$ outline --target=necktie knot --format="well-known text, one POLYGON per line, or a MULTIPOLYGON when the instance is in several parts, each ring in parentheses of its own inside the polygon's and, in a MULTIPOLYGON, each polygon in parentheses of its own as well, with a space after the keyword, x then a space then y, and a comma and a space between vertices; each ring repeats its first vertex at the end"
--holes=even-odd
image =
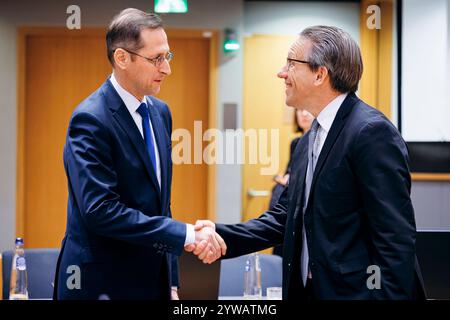
POLYGON ((316 144, 315 144, 317 136, 319 125, 319 124, 316 118, 314 120, 311 127, 310 132, 308 144, 308 153, 311 157, 315 152, 314 147, 316 147, 316 144))
POLYGON ((313 122, 311 126, 311 133, 313 133, 315 135, 317 132, 319 125, 319 124, 316 118, 313 121, 313 122))
POLYGON ((148 119, 149 117, 149 111, 147 106, 145 102, 141 103, 137 110, 138 114, 139 113, 143 119, 148 119))

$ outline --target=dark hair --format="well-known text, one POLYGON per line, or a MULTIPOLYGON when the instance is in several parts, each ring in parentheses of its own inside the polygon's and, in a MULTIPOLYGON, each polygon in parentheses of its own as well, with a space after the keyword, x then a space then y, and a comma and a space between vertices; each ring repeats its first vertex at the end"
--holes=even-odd
POLYGON ((346 32, 339 28, 330 26, 314 26, 305 29, 300 34, 300 36, 310 41, 312 46, 308 55, 309 66, 312 71, 316 71, 321 66, 327 67, 330 78, 330 82, 333 89, 341 93, 357 91, 359 81, 361 78, 363 70, 363 63, 359 47, 355 40, 346 32))
POLYGON ((143 29, 153 29, 162 28, 163 26, 161 18, 157 15, 152 13, 147 13, 137 9, 129 8, 122 11, 117 15, 113 19, 109 26, 106 36, 107 55, 110 62, 114 67, 114 51, 118 48, 125 48, 133 51, 137 51, 143 47, 140 35, 143 29))

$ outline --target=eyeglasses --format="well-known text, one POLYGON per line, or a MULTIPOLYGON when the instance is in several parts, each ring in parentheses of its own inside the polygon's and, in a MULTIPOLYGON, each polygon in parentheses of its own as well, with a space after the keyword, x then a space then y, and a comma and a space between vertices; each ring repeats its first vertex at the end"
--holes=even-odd
POLYGON ((290 58, 285 59, 287 60, 286 65, 287 63, 288 69, 291 69, 293 66, 293 62, 304 63, 304 64, 308 64, 311 62, 307 61, 301 60, 290 58))
POLYGON ((153 64, 155 67, 159 68, 166 59, 169 63, 173 58, 174 54, 171 52, 170 51, 163 55, 160 55, 155 58, 148 58, 141 55, 135 52, 122 48, 125 51, 129 53, 140 57, 145 59, 149 62, 153 64))

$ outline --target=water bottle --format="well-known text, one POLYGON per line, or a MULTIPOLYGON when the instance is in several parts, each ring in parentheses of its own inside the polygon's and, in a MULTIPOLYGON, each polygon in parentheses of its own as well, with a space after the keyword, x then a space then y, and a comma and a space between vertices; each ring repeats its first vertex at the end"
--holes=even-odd
POLYGON ((9 300, 28 300, 27 279, 26 263, 25 259, 24 248, 24 243, 22 238, 17 238, 15 242, 15 251, 14 256, 12 262, 11 279, 10 286, 10 291, 9 300))
POLYGON ((262 300, 261 275, 261 271, 259 257, 258 253, 253 253, 249 255, 248 254, 245 266, 244 281, 244 294, 243 292, 244 299, 255 300, 262 300))

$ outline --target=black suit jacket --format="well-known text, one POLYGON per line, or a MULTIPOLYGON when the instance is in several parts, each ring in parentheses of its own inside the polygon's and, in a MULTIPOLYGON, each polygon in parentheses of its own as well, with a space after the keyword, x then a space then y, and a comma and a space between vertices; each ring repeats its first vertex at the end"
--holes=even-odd
POLYGON ((130 113, 109 80, 78 106, 71 117, 64 149, 64 164, 67 177, 69 194, 66 231, 57 265, 55 284, 55 299, 97 299, 104 293, 112 299, 170 299, 170 285, 178 285, 178 271, 176 257, 182 253, 186 232, 186 224, 171 220, 170 193, 172 173, 171 150, 171 137, 172 122, 170 112, 166 104, 151 97, 150 115, 161 162, 161 189, 159 184, 143 139, 130 113), (81 288, 74 288, 67 283, 73 282, 74 266, 80 268, 81 288))
POLYGON ((237 256, 279 244, 284 243, 283 270, 283 299, 303 298, 306 294, 301 280, 300 262, 302 227, 304 222, 307 234, 310 266, 315 294, 318 299, 412 299, 424 297, 416 262, 415 249, 416 231, 414 213, 410 198, 410 178, 407 147, 397 130, 382 113, 361 101, 354 93, 350 93, 341 105, 323 146, 315 169, 309 201, 303 222, 302 213, 302 205, 307 164, 308 133, 298 143, 293 154, 290 181, 276 206, 256 219, 235 225, 217 225, 217 230, 228 245, 227 257, 237 256), (381 273, 381 289, 369 290, 367 284, 368 277, 367 268, 372 265, 379 266, 381 273))

